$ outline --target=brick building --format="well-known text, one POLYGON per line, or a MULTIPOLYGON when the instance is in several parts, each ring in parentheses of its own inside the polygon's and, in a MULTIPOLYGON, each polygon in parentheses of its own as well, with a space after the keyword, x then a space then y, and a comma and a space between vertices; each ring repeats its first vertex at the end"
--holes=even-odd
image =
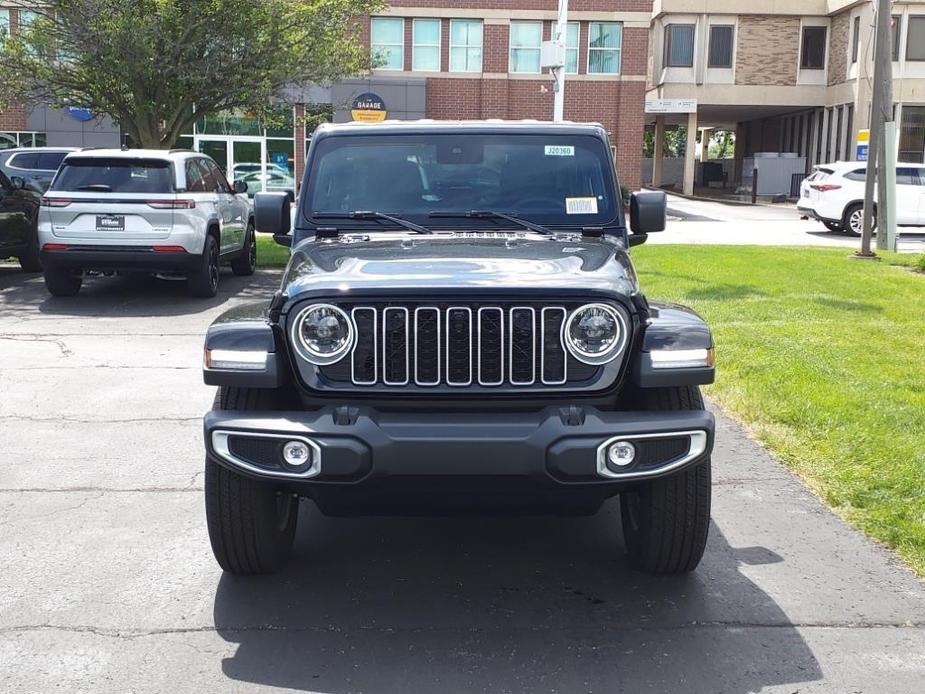
MULTIPOLYGON (((553 107, 553 81, 547 70, 540 69, 540 44, 551 37, 557 11, 558 0, 393 0, 381 14, 360 21, 361 40, 369 47, 379 65, 368 75, 323 88, 311 85, 291 89, 285 98, 290 125, 270 130, 237 114, 203 120, 180 144, 209 153, 229 172, 252 170, 254 162, 264 162, 267 188, 291 189, 301 177, 306 143, 305 113, 319 104, 328 104, 334 121, 350 120, 352 103, 359 94, 372 93, 380 97, 390 118, 477 119, 551 119, 553 107)), ((570 0, 567 38, 566 119, 599 122, 609 131, 616 152, 618 173, 623 184, 632 188, 640 186, 648 42, 652 0, 570 0)), ((0 114, 0 146, 43 144, 87 146, 117 146, 122 140, 117 126, 107 121, 80 121, 63 111, 37 105, 0 114)), ((30 20, 28 11, 0 2, 0 26, 15 31, 19 23, 30 20)))

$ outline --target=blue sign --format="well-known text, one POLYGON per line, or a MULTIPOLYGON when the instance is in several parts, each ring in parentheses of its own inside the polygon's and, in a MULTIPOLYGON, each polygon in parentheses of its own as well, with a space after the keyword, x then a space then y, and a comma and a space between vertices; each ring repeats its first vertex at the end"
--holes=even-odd
POLYGON ((72 106, 68 106, 65 110, 72 118, 82 122, 87 122, 94 119, 95 115, 90 110, 86 108, 72 106))
POLYGON ((856 147, 856 161, 867 161, 868 159, 869 145, 866 143, 858 143, 856 147))
POLYGON ((288 169, 289 157, 288 152, 271 152, 271 156, 273 163, 283 169, 288 169))

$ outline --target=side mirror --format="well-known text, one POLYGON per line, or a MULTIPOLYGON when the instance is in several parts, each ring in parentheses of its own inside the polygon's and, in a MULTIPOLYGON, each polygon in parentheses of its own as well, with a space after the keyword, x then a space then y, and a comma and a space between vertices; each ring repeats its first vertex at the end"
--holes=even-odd
POLYGON ((13 189, 18 190, 25 189, 26 185, 25 179, 21 177, 17 176, 11 176, 10 181, 13 189))
POLYGON ((257 193, 254 198, 255 225, 256 231, 273 234, 274 240, 282 245, 291 246, 291 205, 288 194, 282 192, 269 192, 265 193, 257 193))
POLYGON ((234 180, 232 186, 235 194, 243 194, 248 192, 248 185, 246 181, 238 179, 240 180, 234 180))
POLYGON ((646 191, 633 193, 630 199, 630 228, 634 234, 644 235, 650 233, 664 231, 666 226, 667 206, 667 199, 664 191, 646 191))

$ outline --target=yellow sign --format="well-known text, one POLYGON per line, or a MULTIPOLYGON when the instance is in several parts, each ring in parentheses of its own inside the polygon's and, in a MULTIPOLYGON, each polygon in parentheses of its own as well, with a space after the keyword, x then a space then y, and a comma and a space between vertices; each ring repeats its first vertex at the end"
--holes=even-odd
POLYGON ((351 116, 354 121, 365 122, 380 122, 386 120, 387 112, 383 99, 376 94, 368 92, 358 95, 355 99, 352 105, 351 116))
POLYGON ((869 143, 870 133, 869 129, 862 129, 858 131, 857 140, 857 144, 869 143))
POLYGON ((353 109, 351 111, 351 116, 353 121, 366 122, 380 122, 385 120, 387 113, 384 111, 353 109))

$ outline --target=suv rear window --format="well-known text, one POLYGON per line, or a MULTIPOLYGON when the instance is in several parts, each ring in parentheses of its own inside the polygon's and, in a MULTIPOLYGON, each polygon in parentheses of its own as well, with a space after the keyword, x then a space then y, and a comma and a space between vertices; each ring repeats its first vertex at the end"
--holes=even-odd
POLYGON ((64 162, 50 189, 54 191, 81 192, 152 193, 174 193, 174 181, 170 162, 153 159, 105 158, 98 157, 79 158, 71 157, 64 162))

